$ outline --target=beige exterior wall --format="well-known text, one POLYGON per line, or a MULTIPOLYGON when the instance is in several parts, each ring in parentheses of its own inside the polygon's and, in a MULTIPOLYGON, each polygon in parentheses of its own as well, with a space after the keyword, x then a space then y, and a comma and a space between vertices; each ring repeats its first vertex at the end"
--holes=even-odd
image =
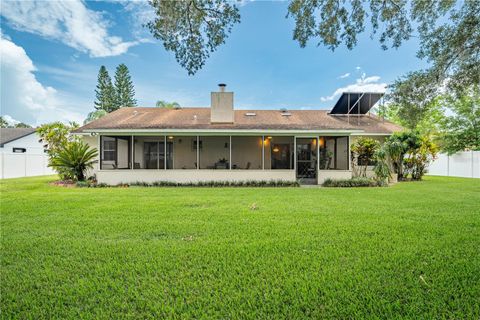
POLYGON ((192 148, 196 143, 197 136, 180 136, 176 137, 173 137, 173 169, 195 169, 197 161, 197 153, 196 148, 192 148))
POLYGON ((318 184, 321 185, 325 180, 329 178, 334 179, 348 179, 352 178, 352 172, 348 170, 319 170, 318 173, 318 184))
POLYGON ((251 137, 232 137, 232 168, 246 169, 250 162, 249 170, 257 170, 262 169, 262 137, 251 137))
POLYGON ((200 169, 213 169, 215 165, 220 160, 227 159, 225 160, 229 161, 230 154, 230 140, 229 136, 201 136, 200 139, 202 147, 200 150, 200 169))
POLYGON ((96 172, 98 182, 112 185, 116 185, 120 183, 126 183, 143 182, 152 183, 158 181, 168 181, 180 183, 207 181, 241 181, 254 180, 259 181, 263 180, 268 181, 272 180, 295 181, 296 179, 294 170, 203 170, 138 170, 132 170, 126 169, 124 170, 104 170, 96 172))

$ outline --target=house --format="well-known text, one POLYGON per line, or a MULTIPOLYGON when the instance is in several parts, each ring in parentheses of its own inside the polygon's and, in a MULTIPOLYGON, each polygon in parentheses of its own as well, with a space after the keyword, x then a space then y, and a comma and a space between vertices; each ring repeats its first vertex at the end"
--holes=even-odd
POLYGON ((34 128, 0 128, 0 178, 11 178, 42 175, 55 174, 48 166, 48 157, 45 153, 43 144, 39 141, 39 137, 36 133, 34 128))
POLYGON ((86 142, 99 150, 99 161, 93 172, 99 182, 109 184, 164 181, 185 182, 210 181, 283 180, 320 184, 327 178, 348 178, 352 176, 350 161, 350 145, 358 136, 370 136, 381 140, 402 128, 368 113, 383 95, 378 93, 344 93, 330 111, 324 110, 234 110, 234 92, 225 92, 225 85, 221 84, 218 92, 211 92, 211 108, 187 108, 171 109, 132 107, 117 110, 76 130, 76 134, 81 134, 86 142))

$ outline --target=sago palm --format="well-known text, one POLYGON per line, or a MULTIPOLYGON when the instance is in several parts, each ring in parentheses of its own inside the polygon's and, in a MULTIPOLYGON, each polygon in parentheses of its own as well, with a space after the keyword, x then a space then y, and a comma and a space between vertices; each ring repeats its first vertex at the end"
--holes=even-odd
POLYGON ((87 169, 93 168, 94 163, 96 163, 96 158, 98 154, 96 149, 89 147, 84 141, 74 141, 68 143, 55 154, 50 160, 49 166, 59 172, 68 172, 75 180, 80 181, 85 180, 85 173, 87 169))

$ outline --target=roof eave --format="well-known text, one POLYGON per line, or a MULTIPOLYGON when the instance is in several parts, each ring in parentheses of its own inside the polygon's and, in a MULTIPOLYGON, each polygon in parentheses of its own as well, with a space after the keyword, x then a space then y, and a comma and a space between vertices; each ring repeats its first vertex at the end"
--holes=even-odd
POLYGON ((352 134, 360 134, 366 131, 359 129, 86 129, 81 132, 76 132, 73 134, 82 135, 109 134, 123 134, 128 135, 147 134, 151 134, 155 133, 160 134, 191 134, 200 135, 217 134, 232 135, 257 134, 259 135, 266 134, 339 134, 351 135, 352 134))

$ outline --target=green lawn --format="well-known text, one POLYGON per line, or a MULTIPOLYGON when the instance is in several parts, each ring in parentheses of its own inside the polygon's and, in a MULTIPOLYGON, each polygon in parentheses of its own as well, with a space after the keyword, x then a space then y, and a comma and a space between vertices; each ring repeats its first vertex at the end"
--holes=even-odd
POLYGON ((422 182, 401 183, 389 188, 332 189, 276 188, 64 188, 47 185, 53 177, 6 180, 1 182, 1 318, 58 318, 191 318, 254 319, 343 318, 480 319, 480 180, 428 177, 422 182))

